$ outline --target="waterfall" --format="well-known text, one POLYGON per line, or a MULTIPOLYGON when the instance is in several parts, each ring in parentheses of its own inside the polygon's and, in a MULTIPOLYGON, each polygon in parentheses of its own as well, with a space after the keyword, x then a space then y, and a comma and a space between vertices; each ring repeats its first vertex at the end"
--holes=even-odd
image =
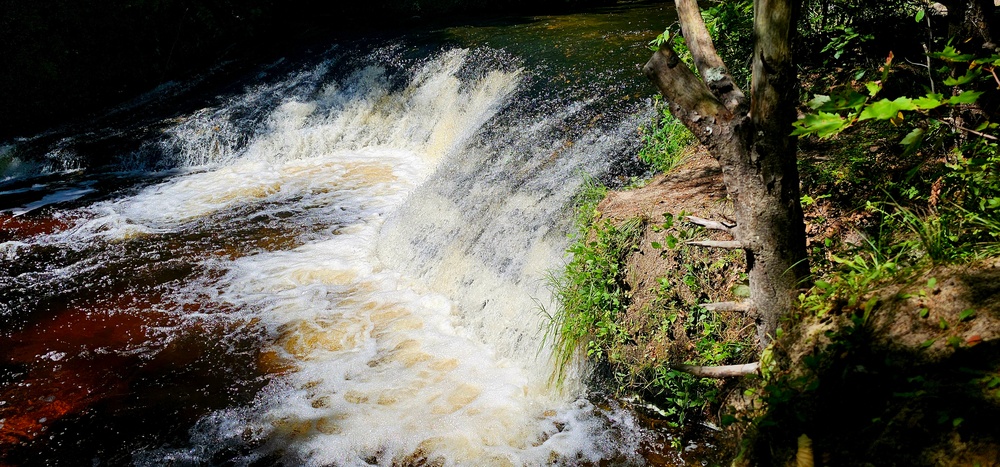
MULTIPOLYGON (((37 248, 96 249, 103 253, 189 261, 193 272, 182 281, 172 280, 158 310, 173 317, 162 328, 164 346, 189 323, 220 321, 260 340, 255 364, 265 383, 251 403, 214 410, 191 427, 187 441, 136 451, 132 461, 140 465, 277 462, 292 465, 400 465, 425 463, 449 465, 526 465, 592 463, 609 458, 634 460, 642 436, 629 415, 596 407, 587 399, 584 368, 574 368, 562 387, 552 386, 551 343, 545 341, 546 311, 556 307, 545 278, 563 267, 574 194, 580 189, 583 172, 605 177, 634 151, 634 130, 649 113, 648 103, 580 93, 527 70, 522 60, 497 49, 444 47, 419 57, 404 47, 388 45, 361 52, 329 51, 322 61, 293 68, 281 78, 251 84, 214 105, 170 119, 155 137, 116 157, 119 170, 160 172, 130 188, 107 192, 64 212, 66 229, 0 244, 7 261, 27 260, 37 248), (168 250, 185 238, 205 238, 212 251, 168 250), (238 231, 254 232, 248 247, 238 231)), ((66 189, 85 200, 102 185, 86 180, 66 189)), ((17 217, 48 205, 42 200, 5 210, 17 217)), ((64 278, 83 271, 90 263, 83 261, 59 269, 64 278)))

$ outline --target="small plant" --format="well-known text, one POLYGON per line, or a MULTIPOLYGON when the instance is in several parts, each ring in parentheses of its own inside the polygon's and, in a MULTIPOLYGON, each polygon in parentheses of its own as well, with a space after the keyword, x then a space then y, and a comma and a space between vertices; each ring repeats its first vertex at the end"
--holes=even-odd
POLYGON ((849 26, 837 25, 833 27, 833 33, 828 43, 820 52, 826 54, 832 51, 834 59, 839 60, 844 53, 853 49, 865 42, 872 40, 874 36, 870 34, 862 34, 849 26))
POLYGON ((701 378, 673 369, 675 364, 708 365, 721 365, 746 362, 753 358, 754 350, 752 319, 741 313, 708 310, 700 304, 734 299, 732 281, 740 281, 744 258, 741 251, 708 250, 687 245, 688 241, 705 238, 706 230, 685 220, 687 212, 676 215, 667 212, 662 223, 651 228, 662 237, 651 244, 671 266, 666 275, 658 279, 659 288, 650 313, 661 317, 660 329, 655 334, 663 339, 661 345, 667 350, 663 360, 650 362, 645 372, 630 376, 632 381, 623 381, 623 386, 642 387, 645 395, 656 402, 666 414, 668 422, 676 426, 681 426, 713 404, 717 403, 721 384, 718 380, 701 378))
POLYGON ((640 129, 640 136, 643 146, 638 155, 639 159, 650 165, 655 172, 662 173, 670 172, 680 164, 695 140, 693 134, 678 120, 672 116, 662 101, 661 97, 657 94, 656 98, 657 117, 646 126, 640 129))
MULTIPOLYGON (((628 290, 624 283, 624 262, 627 256, 635 247, 644 227, 642 218, 635 218, 618 225, 606 220, 592 226, 587 235, 581 235, 568 250, 573 256, 560 277, 552 278, 552 284, 560 305, 552 319, 550 333, 556 342, 557 374, 560 383, 565 365, 572 361, 581 349, 585 350, 587 357, 596 361, 607 360, 610 356, 605 352, 616 347, 615 343, 626 338, 618 323, 618 315, 628 306, 628 290)), ((581 209, 594 209, 583 203, 581 209)))

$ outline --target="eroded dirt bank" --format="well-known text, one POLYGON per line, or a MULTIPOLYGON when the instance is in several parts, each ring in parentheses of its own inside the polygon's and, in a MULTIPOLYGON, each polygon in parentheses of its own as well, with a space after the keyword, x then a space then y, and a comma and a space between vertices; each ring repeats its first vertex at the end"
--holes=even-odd
MULTIPOLYGON (((874 285, 857 302, 837 301, 824 313, 799 309, 782 326, 783 334, 765 354, 765 375, 720 383, 719 403, 707 404, 702 419, 713 425, 736 419, 726 428, 729 440, 742 440, 719 446, 745 465, 781 465, 795 459, 799 438, 805 434, 812 442, 814 465, 1000 465, 1000 358, 1000 259, 994 258, 965 265, 928 267, 895 275, 892 280, 874 285)), ((630 302, 618 324, 629 333, 620 349, 617 362, 638 383, 660 366, 699 358, 704 349, 689 323, 696 315, 690 304, 740 299, 738 289, 742 281, 743 255, 718 251, 685 255, 664 247, 664 216, 690 215, 727 222, 728 206, 718 164, 701 149, 673 173, 658 176, 640 189, 611 192, 598 206, 600 217, 616 223, 639 217, 644 220, 645 233, 626 263, 630 302), (664 278, 693 269, 704 269, 695 287, 664 286, 664 278)), ((806 208, 811 247, 829 238, 849 247, 864 239, 857 213, 843 212, 820 202, 806 208)), ((753 318, 734 313, 722 317, 725 339, 745 343, 752 339, 753 318)), ((729 364, 756 357, 754 352, 731 355, 729 364)), ((724 234, 700 232, 699 238, 725 239, 724 234)), ((646 394, 654 402, 670 396, 646 394)))

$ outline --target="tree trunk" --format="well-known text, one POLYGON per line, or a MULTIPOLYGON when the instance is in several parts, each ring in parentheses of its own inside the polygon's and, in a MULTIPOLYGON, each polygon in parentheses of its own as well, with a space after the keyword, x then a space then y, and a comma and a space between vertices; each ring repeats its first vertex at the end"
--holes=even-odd
POLYGON ((947 0, 942 2, 947 8, 948 34, 960 49, 969 53, 978 54, 989 54, 994 52, 998 46, 993 37, 996 26, 995 4, 993 0, 947 0))
POLYGON ((668 40, 645 65, 644 72, 657 86, 667 101, 672 114, 685 124, 720 163, 728 193, 734 203, 736 226, 729 230, 746 254, 751 293, 749 311, 757 315, 759 344, 763 347, 769 343, 782 317, 795 307, 798 288, 808 275, 804 227, 796 162, 796 141, 791 135, 797 97, 797 81, 791 55, 791 44, 798 4, 796 0, 754 0, 755 43, 750 100, 737 86, 716 51, 703 22, 696 0, 675 0, 683 34, 700 75, 696 76, 679 58, 668 40))

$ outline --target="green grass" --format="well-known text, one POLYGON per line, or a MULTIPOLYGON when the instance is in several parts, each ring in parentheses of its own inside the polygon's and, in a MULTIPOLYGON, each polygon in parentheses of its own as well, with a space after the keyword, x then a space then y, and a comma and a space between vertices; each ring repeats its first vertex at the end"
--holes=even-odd
POLYGON ((696 141, 693 134, 678 120, 672 116, 667 108, 657 95, 657 107, 660 113, 650 124, 640 129, 640 135, 643 146, 638 155, 641 160, 649 165, 656 172, 668 173, 678 166, 683 160, 689 149, 696 141))
POLYGON ((590 227, 588 235, 580 235, 568 250, 573 256, 561 275, 552 279, 552 284, 560 305, 552 318, 550 332, 556 342, 557 376, 560 383, 566 365, 573 361, 581 349, 585 349, 587 358, 594 361, 603 361, 609 359, 607 352, 627 337, 619 324, 619 315, 628 307, 628 292, 625 283, 625 259, 635 248, 644 228, 644 221, 638 217, 618 225, 606 220, 590 227))

